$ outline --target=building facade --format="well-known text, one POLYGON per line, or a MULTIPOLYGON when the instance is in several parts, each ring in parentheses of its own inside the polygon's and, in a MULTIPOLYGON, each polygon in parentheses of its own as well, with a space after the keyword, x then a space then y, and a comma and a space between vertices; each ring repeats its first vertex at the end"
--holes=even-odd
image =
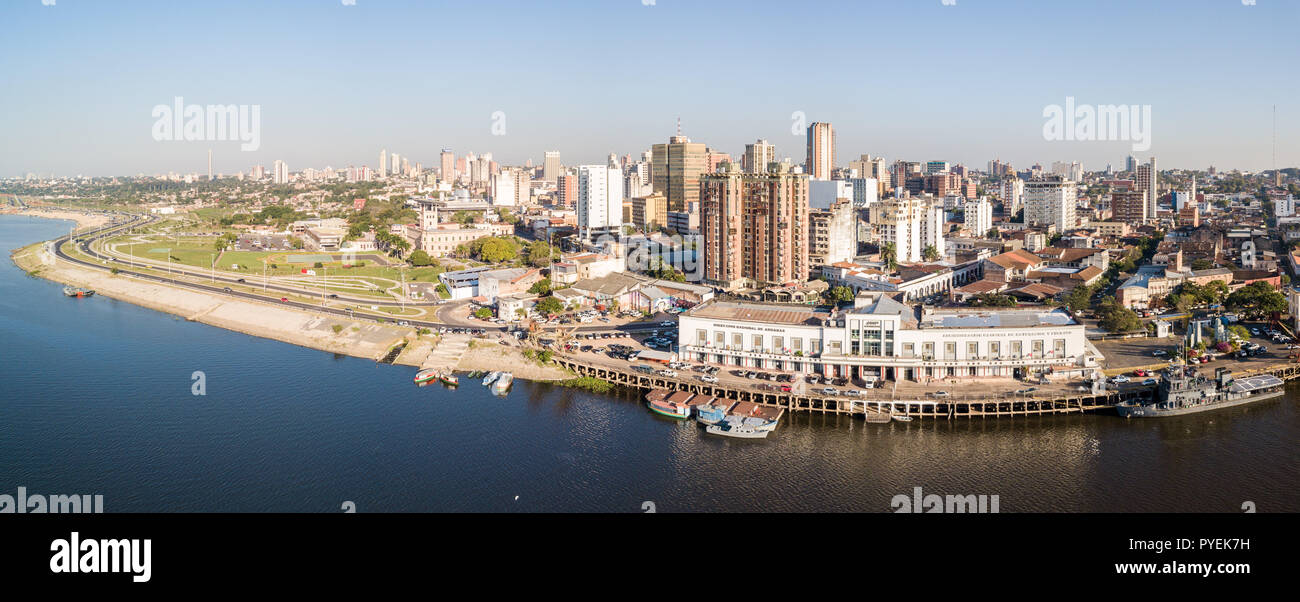
POLYGON ((765 174, 743 174, 735 165, 723 172, 704 176, 701 180, 700 225, 705 247, 705 280, 710 284, 727 289, 756 285, 780 284, 805 281, 809 275, 808 242, 808 177, 803 175, 786 173, 784 168, 765 174))

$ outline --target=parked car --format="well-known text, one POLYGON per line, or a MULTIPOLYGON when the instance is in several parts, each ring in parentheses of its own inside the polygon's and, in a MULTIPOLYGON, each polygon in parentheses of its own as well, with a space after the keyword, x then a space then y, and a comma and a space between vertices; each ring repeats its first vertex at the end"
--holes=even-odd
POLYGON ((1153 385, 1157 384, 1157 380, 1153 378, 1149 378, 1144 380, 1141 384, 1144 385, 1153 385))
POLYGON ((937 391, 935 392, 931 392, 928 394, 929 396, 945 398, 951 395, 946 391, 937 391))
POLYGON ((702 382, 714 384, 718 383, 718 378, 708 375, 703 375, 698 377, 702 382))
POLYGON ((1130 381, 1128 377, 1123 375, 1119 375, 1112 378, 1110 382, 1117 383, 1126 383, 1130 381))

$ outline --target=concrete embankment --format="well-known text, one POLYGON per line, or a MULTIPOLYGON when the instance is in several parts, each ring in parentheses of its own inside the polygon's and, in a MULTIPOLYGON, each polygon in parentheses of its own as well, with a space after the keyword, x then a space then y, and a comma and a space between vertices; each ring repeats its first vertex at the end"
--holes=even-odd
POLYGON ((12 257, 15 263, 27 272, 52 281, 95 290, 97 294, 210 325, 251 335, 290 343, 324 351, 377 360, 383 357, 396 343, 413 334, 411 329, 306 312, 265 303, 209 294, 136 279, 130 277, 55 261, 43 242, 15 252, 12 257))

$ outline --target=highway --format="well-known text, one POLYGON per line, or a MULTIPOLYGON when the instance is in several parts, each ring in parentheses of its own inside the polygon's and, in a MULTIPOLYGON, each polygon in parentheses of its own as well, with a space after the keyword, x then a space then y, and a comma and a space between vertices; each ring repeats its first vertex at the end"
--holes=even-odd
MULTIPOLYGON (((135 227, 151 223, 158 218, 133 215, 134 220, 124 223, 115 223, 75 237, 81 241, 76 243, 81 253, 108 263, 103 264, 72 257, 63 250, 62 244, 70 240, 68 235, 52 240, 53 251, 59 259, 83 266, 106 271, 117 267, 120 273, 135 278, 177 286, 212 294, 223 295, 261 302, 272 303, 304 310, 336 315, 347 319, 394 322, 404 321, 412 327, 439 328, 467 328, 494 331, 506 331, 507 327, 485 322, 480 324, 460 323, 448 321, 424 321, 399 318, 383 318, 354 314, 353 310, 291 300, 278 302, 274 297, 233 290, 226 290, 224 286, 176 280, 172 277, 150 274, 124 269, 123 265, 135 268, 158 268, 147 264, 119 260, 96 252, 91 247, 94 242, 128 227, 135 227)), ((545 329, 581 332, 632 332, 666 328, 655 322, 635 323, 614 327, 590 326, 546 326, 545 329)), ((442 319, 438 314, 464 304, 424 302, 405 304, 411 306, 441 306, 435 313, 435 318, 442 319)), ((303 295, 302 289, 263 283, 264 289, 303 295)), ((375 299, 356 299, 339 296, 330 300, 361 305, 374 305, 375 299)), ((173 268, 178 273, 213 280, 211 274, 173 268)), ((227 276, 216 276, 215 280, 223 284, 250 285, 227 276)))

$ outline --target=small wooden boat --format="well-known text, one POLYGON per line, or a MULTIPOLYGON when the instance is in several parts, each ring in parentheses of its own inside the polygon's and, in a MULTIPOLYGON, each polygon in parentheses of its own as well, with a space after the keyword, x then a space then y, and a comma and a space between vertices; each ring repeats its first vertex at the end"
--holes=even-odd
POLYGON ((414 378, 414 383, 418 385, 432 382, 438 378, 438 374, 436 370, 430 369, 425 369, 418 371, 414 378))
POLYGON ((438 379, 445 384, 451 386, 459 386, 459 380, 457 376, 449 372, 439 374, 438 379))
POLYGON ((909 422, 913 420, 913 417, 905 415, 897 414, 892 416, 892 420, 900 422, 909 422))

